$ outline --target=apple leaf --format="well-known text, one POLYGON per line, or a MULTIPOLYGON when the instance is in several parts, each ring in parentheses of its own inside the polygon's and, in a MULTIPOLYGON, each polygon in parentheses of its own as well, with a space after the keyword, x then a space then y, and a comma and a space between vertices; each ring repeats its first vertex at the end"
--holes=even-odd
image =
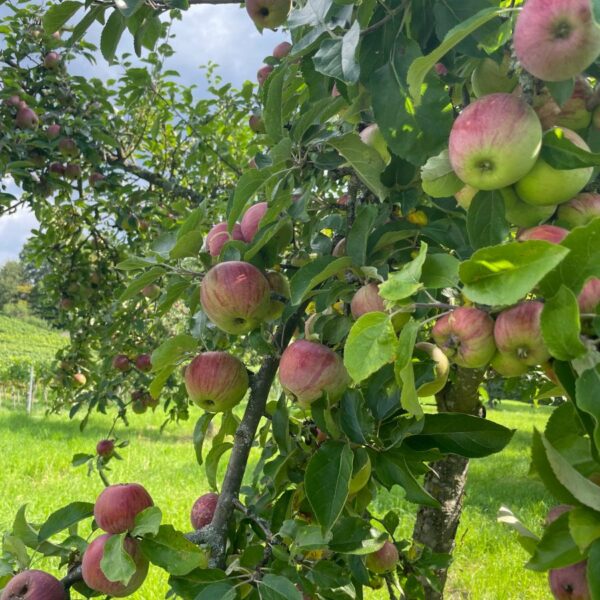
POLYGON ((147 535, 155 536, 158 533, 162 519, 162 511, 156 506, 151 506, 136 515, 134 528, 130 534, 133 537, 143 537, 147 535))
POLYGON ((368 554, 376 551, 383 546, 388 537, 385 533, 375 529, 362 519, 358 517, 343 517, 336 524, 332 531, 332 538, 328 545, 333 552, 338 552, 343 554, 362 555, 368 554))
POLYGON ((584 552, 595 540, 600 539, 600 515, 595 511, 581 507, 577 507, 568 511, 569 530, 571 535, 581 552, 584 552))
POLYGON ((268 574, 258 581, 258 589, 261 600, 302 600, 303 596, 291 581, 285 577, 278 575, 268 574))
POLYGON ((93 516, 94 503, 80 502, 74 502, 52 513, 41 527, 38 536, 39 542, 45 541, 55 534, 68 528, 82 520, 86 519, 93 516))
POLYGON ((206 457, 205 467, 208 484, 211 490, 218 490, 217 475, 219 461, 224 454, 233 448, 233 444, 229 442, 225 442, 213 446, 206 457))
POLYGON ((104 547, 104 552, 100 564, 101 570, 108 580, 112 582, 121 582, 126 586, 137 569, 133 559, 124 547, 124 543, 127 533, 120 534, 112 535, 108 538, 104 547))
POLYGON ((187 355, 197 350, 198 346, 197 340, 191 336, 186 334, 180 334, 163 342, 159 347, 154 350, 151 357, 152 371, 156 372, 160 371, 166 367, 177 363, 187 355))
POLYGON ((132 16, 138 10, 144 5, 144 0, 114 0, 114 3, 117 8, 123 15, 123 16, 128 18, 132 16))
POLYGON ((203 460, 202 451, 204 442, 211 422, 215 415, 215 413, 205 413, 199 417, 196 423, 193 434, 193 443, 198 465, 203 465, 203 460))
POLYGON ((600 404, 598 401, 598 391, 600 388, 600 374, 597 368, 584 371, 576 381, 576 393, 575 393, 577 408, 591 416, 594 422, 593 437, 594 442, 597 448, 600 448, 600 404))
POLYGON ((109 17, 102 31, 101 36, 100 46, 102 54, 106 61, 112 64, 121 37, 126 27, 126 20, 122 13, 118 10, 114 10, 109 17))
POLYGON ((442 198, 449 197, 456 193, 465 185, 455 174, 450 163, 448 149, 444 149, 441 153, 436 156, 430 157, 421 170, 422 187, 426 194, 435 198, 442 198))
POLYGON ((472 301, 493 306, 498 305, 510 305, 516 303, 532 290, 552 269, 561 263, 570 252, 567 248, 544 241, 533 240, 524 242, 512 243, 480 249, 460 265, 459 274, 464 286, 464 294, 472 301))
POLYGON ((400 380, 401 384, 401 397, 400 399, 402 407, 410 414, 415 416, 419 419, 423 417, 423 410, 420 404, 416 388, 413 362, 408 362, 402 369, 396 369, 397 376, 400 380))
POLYGON ((550 130, 544 134, 542 148, 540 154, 541 158, 554 168, 561 170, 567 170, 576 169, 594 166, 600 166, 600 153, 594 153, 581 148, 565 137, 562 129, 557 127, 550 130))
POLYGON ((600 540, 596 540, 591 546, 588 552, 588 557, 586 573, 591 598, 595 598, 600 597, 600 540))
POLYGON ((336 258, 331 256, 322 256, 301 267, 295 275, 290 279, 291 304, 295 306, 299 304, 306 298, 308 293, 315 288, 318 284, 335 275, 341 271, 348 268, 352 265, 352 259, 349 257, 336 258))
POLYGON ((479 191, 473 199, 467 213, 467 230, 471 246, 475 249, 496 245, 507 239, 510 228, 505 216, 504 200, 499 190, 492 191, 479 191))
POLYGON ((422 288, 421 277, 422 269, 427 256, 428 245, 422 241, 418 256, 410 262, 406 264, 398 271, 390 274, 387 280, 379 286, 379 292, 380 296, 385 299, 394 302, 400 301, 414 294, 422 288))
POLYGON ((220 600, 236 600, 238 596, 236 588, 229 581, 223 581, 206 586, 193 600, 213 600, 217 598, 220 600))
POLYGON ((283 126, 282 107, 283 103, 282 98, 284 81, 287 69, 284 63, 272 73, 269 77, 264 89, 265 98, 263 116, 266 132, 274 144, 280 141, 283 137, 283 126))
POLYGON ((367 245, 370 234, 378 212, 376 207, 372 205, 361 205, 357 211, 356 217, 348 234, 346 245, 346 253, 353 261, 355 265, 362 266, 366 264, 367 245))
POLYGON ((421 279, 423 286, 427 289, 440 289, 446 287, 453 287, 457 285, 459 280, 458 274, 460 262, 456 257, 443 253, 437 254, 428 254, 422 268, 421 279))
POLYGON ((515 516, 511 510, 502 505, 498 512, 497 521, 506 525, 517 533, 517 538, 520 544, 529 554, 533 554, 536 546, 540 539, 532 532, 515 516))
POLYGON ((200 231, 189 231, 179 236, 176 243, 170 251, 170 257, 173 259, 180 259, 188 257, 195 257, 199 253, 203 243, 203 237, 200 231))
POLYGON ((167 272, 163 266, 155 266, 141 274, 131 281, 128 286, 119 298, 118 302, 124 302, 134 297, 147 285, 154 282, 167 272))
POLYGON ((314 65, 316 70, 324 75, 338 79, 347 84, 353 84, 357 83, 360 73, 360 69, 356 59, 356 53, 360 39, 360 26, 357 20, 352 26, 344 35, 341 39, 330 39, 322 42, 319 49, 313 58, 314 65))
POLYGON ((46 32, 53 33, 61 29, 66 22, 83 6, 83 2, 68 0, 64 0, 58 4, 54 4, 47 10, 42 19, 43 26, 46 32))

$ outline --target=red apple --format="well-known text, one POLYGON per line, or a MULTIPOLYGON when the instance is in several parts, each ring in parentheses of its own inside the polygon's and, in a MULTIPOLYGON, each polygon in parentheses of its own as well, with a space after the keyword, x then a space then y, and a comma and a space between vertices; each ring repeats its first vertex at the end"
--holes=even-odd
POLYGON ((448 75, 448 69, 443 63, 439 62, 434 65, 434 70, 436 74, 442 77, 448 75))
POLYGON ((81 175, 81 169, 79 165, 72 163, 68 163, 65 167, 64 176, 69 179, 73 180, 79 178, 81 175))
POLYGON ((550 357, 541 332, 540 317, 544 305, 538 301, 525 301, 503 311, 498 315, 494 328, 494 336, 498 350, 524 365, 529 366, 540 365, 547 361, 550 357))
POLYGON ((39 123, 39 119, 36 113, 30 108, 25 105, 20 108, 19 109, 15 118, 15 123, 18 128, 23 129, 35 129, 39 123))
POLYGON ((257 79, 259 86, 263 85, 271 73, 274 69, 274 67, 270 65, 265 65, 259 69, 257 73, 257 79))
POLYGON ((89 178, 89 184, 91 187, 95 187, 103 181, 104 181, 106 177, 102 174, 98 172, 92 172, 89 178))
POLYGON ((249 332, 257 327, 267 315, 270 307, 270 287, 266 278, 259 269, 249 263, 238 261, 231 261, 218 264, 209 270, 204 277, 201 287, 200 296, 203 309, 213 323, 225 332, 237 335, 249 332))
POLYGON ((513 36, 515 53, 523 67, 533 75, 542 80, 555 82, 567 80, 579 74, 594 62, 600 52, 600 30, 596 24, 592 14, 590 0, 528 0, 521 10, 517 19, 513 36))
POLYGON ((113 359, 112 363, 112 367, 122 372, 128 371, 130 368, 130 360, 126 355, 122 354, 117 354, 113 359))
POLYGON ((97 455, 104 458, 108 458, 112 456, 114 452, 115 445, 113 440, 105 439, 101 440, 97 443, 96 450, 97 455))
POLYGON ((452 166, 457 175, 463 182, 481 190, 495 190, 511 185, 528 173, 534 165, 541 148, 542 128, 537 116, 531 107, 522 99, 510 94, 499 93, 485 96, 468 105, 454 122, 449 139, 449 158, 452 166))
POLYGON ((156 284, 147 284, 141 291, 142 295, 147 298, 151 300, 155 300, 159 297, 161 292, 161 288, 156 284))
POLYGON ((360 132, 360 137, 362 142, 376 150, 387 165, 391 159, 391 156, 388 150, 387 144, 377 124, 370 124, 360 132))
POLYGON ((273 50, 272 56, 280 60, 287 56, 290 52, 292 48, 292 44, 286 41, 279 43, 273 50))
POLYGON ((438 319, 432 330, 433 339, 451 361, 463 367, 472 368, 480 368, 486 366, 492 358, 496 350, 493 333, 494 321, 487 313, 479 309, 471 307, 459 307, 449 314, 438 319))
POLYGON ((596 277, 592 277, 585 283, 578 297, 578 302, 581 313, 592 314, 596 313, 598 305, 600 302, 600 278, 596 277))
MULTIPOLYGON (((533 108, 541 122, 543 130, 548 130, 555 126, 561 110, 559 106, 550 93, 547 88, 543 88, 540 93, 533 98, 533 108)), ((519 85, 515 91, 516 92, 522 95, 522 89, 519 85)))
POLYGON ((249 386, 249 379, 247 371, 243 363, 236 357, 226 352, 205 352, 195 357, 185 370, 185 384, 190 400, 208 412, 223 412, 229 410, 238 404, 244 398, 249 386))
POLYGON ((280 272, 271 270, 266 272, 265 275, 269 283, 271 292, 270 308, 266 320, 271 321, 278 319, 283 313, 286 302, 290 297, 290 289, 288 279, 280 272))
POLYGON ((241 231, 244 240, 248 243, 252 242, 252 241, 259 229, 261 221, 268 209, 268 204, 265 202, 260 202, 247 209, 242 218, 241 223, 241 231))
POLYGON ((60 301, 59 304, 59 308, 63 310, 69 310, 73 308, 74 306, 74 302, 72 298, 67 297, 63 297, 60 301))
POLYGON ((560 227, 549 225, 542 225, 532 228, 523 230, 518 233, 518 241, 539 240, 546 241, 557 244, 560 244, 568 234, 569 231, 560 227))
POLYGON ((101 492, 96 501, 94 509, 94 517, 99 527, 108 533, 117 534, 132 530, 135 525, 135 517, 141 512, 154 504, 151 497, 144 487, 135 483, 130 484, 118 484, 107 487, 101 492))
POLYGON ((550 570, 548 574, 550 588, 553 595, 556 600, 592 600, 588 585, 586 573, 587 569, 587 561, 581 561, 581 562, 565 567, 550 570))
POLYGON ((9 107, 14 108, 21 108, 22 106, 26 106, 26 102, 25 104, 18 95, 14 95, 5 99, 4 104, 9 107))
POLYGON ((596 193, 582 193, 565 203, 560 205, 557 213, 559 222, 563 223, 569 227, 575 227, 588 224, 592 220, 600 216, 600 194, 596 193))
POLYGON ((369 570, 378 574, 383 574, 394 570, 399 561, 399 554, 397 549, 394 544, 389 541, 385 541, 384 545, 377 551, 367 555, 366 560, 366 565, 369 570))
POLYGON ((300 404, 306 406, 320 398, 324 393, 328 394, 331 400, 337 400, 349 384, 349 378, 341 357, 329 348, 319 343, 303 340, 298 340, 289 345, 282 354, 279 369, 279 380, 284 390, 294 396, 300 404))
POLYGON ((55 69, 59 66, 61 58, 59 54, 55 52, 49 52, 44 58, 43 63, 44 67, 51 70, 55 69))
POLYGON ((61 154, 66 158, 74 158, 78 156, 79 152, 78 147, 75 141, 71 138, 61 138, 58 143, 58 149, 61 154))
POLYGON ((52 140, 56 138, 60 135, 61 130, 61 126, 57 124, 52 124, 47 127, 46 132, 48 139, 52 140))
POLYGON ((149 372, 152 367, 151 358, 151 354, 141 354, 136 357, 135 361, 135 365, 137 369, 143 372, 149 372))
POLYGON ((343 194, 337 199, 336 204, 339 206, 347 206, 351 199, 349 194, 343 194))
POLYGON ((354 318, 357 319, 366 313, 379 311, 380 312, 385 312, 385 304, 378 291, 379 284, 371 282, 361 287, 354 295, 351 301, 351 312, 354 318))
POLYGON ((228 226, 226 222, 222 222, 212 227, 205 239, 205 244, 211 256, 219 256, 223 246, 230 240, 245 241, 239 224, 235 224, 231 233, 228 232, 228 226))
POLYGON ((248 14, 253 21, 257 29, 262 32, 263 28, 274 29, 284 24, 291 9, 291 0, 246 0, 246 7, 248 14))
POLYGON ((63 176, 65 173, 65 167, 60 163, 56 162, 49 164, 49 172, 59 176, 63 176))
POLYGON ((87 380, 86 376, 82 373, 77 373, 73 375, 73 379, 76 385, 80 386, 84 386, 86 384, 87 380))
POLYGON ((26 570, 14 576, 5 586, 0 597, 0 600, 66 600, 67 597, 63 586, 57 578, 41 570, 26 570))
MULTIPOLYGON (((564 170, 553 169, 543 158, 538 158, 531 170, 515 184, 515 189, 518 195, 524 202, 538 206, 544 206, 560 204, 572 198, 582 190, 591 178, 593 167, 564 170)), ((559 133, 575 145, 589 152, 589 147, 579 135, 569 129, 561 128, 559 133)))
POLYGON ((142 554, 137 540, 129 537, 125 537, 124 546, 125 550, 134 561, 136 570, 129 582, 125 585, 119 582, 110 582, 101 569, 101 563, 104 553, 105 545, 112 536, 108 534, 103 534, 91 542, 84 553, 82 561, 82 576, 85 583, 90 589, 115 597, 128 597, 141 587, 147 575, 149 564, 147 560, 142 554))
POLYGON ((215 493, 206 493, 198 498, 194 504, 191 511, 191 524, 194 530, 200 529, 211 523, 215 512, 219 497, 219 495, 215 493))
POLYGON ((265 133, 265 126, 263 120, 261 116, 256 114, 252 114, 249 119, 249 126, 251 130, 255 133, 265 133))

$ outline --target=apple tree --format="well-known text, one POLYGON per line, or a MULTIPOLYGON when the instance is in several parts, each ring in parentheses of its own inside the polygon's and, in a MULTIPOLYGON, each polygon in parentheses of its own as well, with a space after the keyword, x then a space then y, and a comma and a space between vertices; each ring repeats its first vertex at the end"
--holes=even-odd
MULTIPOLYGON (((194 446, 210 487, 190 508, 193 531, 183 534, 165 522, 142 483, 107 486, 94 505, 75 502, 54 512, 40 528, 27 523, 20 511, 5 549, 6 585, 2 598, 13 598, 23 589, 55 588, 57 600, 70 590, 128 597, 141 586, 150 564, 167 571, 172 594, 182 598, 364 598, 370 588, 385 587, 390 598, 441 598, 461 512, 469 460, 500 452, 514 433, 484 416, 480 389, 489 377, 518 378, 540 369, 548 378, 541 395, 567 397, 533 439, 532 469, 561 505, 552 510, 540 539, 504 507, 499 518, 512 526, 531 557, 527 567, 549 573, 554 597, 600 598, 600 411, 595 400, 599 393, 600 203, 594 169, 600 164, 598 70, 600 5, 590 0, 529 0, 525 4, 500 0, 396 0, 358 3, 311 0, 291 6, 287 0, 248 0, 246 10, 258 28, 288 27, 293 42, 280 44, 259 68, 255 93, 230 100, 252 110, 244 132, 222 113, 232 105, 225 101, 209 108, 208 132, 224 140, 239 134, 252 161, 239 158, 223 180, 223 149, 208 166, 187 162, 165 180, 164 171, 146 180, 179 209, 172 223, 157 217, 155 230, 144 232, 153 241, 120 248, 113 284, 104 286, 107 319, 157 322, 178 301, 187 318, 180 330, 153 329, 148 399, 195 415, 194 446), (376 514, 372 507, 379 490, 399 486, 416 508, 412 540, 400 539, 398 513, 376 514), (60 558, 68 571, 61 581, 27 567, 31 550, 60 558), (90 542, 73 533, 74 525, 92 517, 101 534, 90 542), (166 299, 140 314, 139 292, 166 299), (206 190, 193 207, 176 201, 201 187, 206 190), (228 460, 224 481, 216 481, 218 463, 228 460)), ((184 18, 194 0, 56 2, 44 15, 42 38, 53 46, 38 69, 60 69, 62 44, 74 49, 94 20, 103 25, 102 52, 110 62, 122 34, 131 33, 136 51, 154 47, 170 18, 184 18), (63 43, 51 35, 71 23, 73 36, 63 43)), ((157 93, 146 110, 163 110, 158 129, 142 130, 129 158, 133 175, 144 161, 161 166, 158 138, 165 154, 189 135, 188 123, 157 93)), ((10 154, 53 124, 36 113, 40 90, 18 90, 15 78, 2 92, 9 99, 2 118, 14 120, 18 138, 6 145, 10 154)), ((115 144, 97 131, 134 107, 126 100, 140 73, 132 67, 121 87, 122 114, 98 110, 88 135, 114 152, 115 144)), ((129 410, 91 380, 88 408, 129 410)), ((92 216, 101 199, 68 189, 62 201, 92 216)), ((99 346, 91 359, 113 365, 112 381, 130 366, 129 354, 107 355, 99 346)), ((137 94, 154 92, 153 81, 165 81, 153 50, 150 80, 137 94)), ((24 189, 35 171, 27 160, 19 164, 24 189)), ((98 449, 101 461, 110 460, 115 447, 106 439, 98 449)), ((40 223, 53 219, 61 202, 47 203, 40 223)), ((45 206, 38 182, 28 197, 34 206, 45 206)), ((40 232, 33 241, 38 255, 51 250, 40 232)), ((121 182, 112 182, 108 198, 119 197, 121 182)))

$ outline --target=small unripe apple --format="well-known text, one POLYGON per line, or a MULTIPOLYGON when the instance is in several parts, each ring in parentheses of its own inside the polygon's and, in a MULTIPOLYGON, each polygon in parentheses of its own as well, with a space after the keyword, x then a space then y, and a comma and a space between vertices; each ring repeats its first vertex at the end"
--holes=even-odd
POLYGON ((249 118, 249 128, 255 133, 265 133, 265 125, 263 120, 261 116, 256 114, 252 114, 249 118))
POLYGON ((257 73, 257 79, 259 86, 263 86, 266 81, 274 69, 274 67, 270 65, 265 65, 259 69, 257 73))
POLYGON ((78 146, 75 141, 71 138, 61 138, 58 143, 58 149, 61 154, 66 158, 74 158, 78 156, 79 152, 78 146))
POLYGON ((494 336, 498 350, 527 366, 540 365, 549 360, 550 356, 542 335, 540 320, 543 304, 538 301, 525 301, 503 311, 498 315, 494 328, 494 336))
POLYGON ((39 119, 36 113, 32 109, 27 106, 22 106, 18 111, 15 119, 15 123, 18 128, 23 129, 35 129, 39 123, 39 119))
POLYGON ((529 73, 542 80, 555 82, 568 80, 584 71, 600 55, 600 29, 596 23, 592 13, 590 0, 528 0, 521 10, 517 18, 513 37, 515 53, 521 64, 529 73))
POLYGON ((281 273, 277 271, 272 270, 266 272, 265 275, 270 286, 271 292, 271 298, 269 311, 266 320, 271 321, 278 319, 283 313, 285 306, 285 300, 289 300, 290 296, 290 288, 288 279, 281 273))
POLYGON ((480 368, 487 365, 495 353, 496 349, 493 332, 494 328, 494 321, 487 313, 479 309, 471 307, 459 307, 449 314, 438 319, 432 330, 432 336, 435 342, 451 361, 463 367, 470 368, 480 368))
POLYGON ((14 576, 5 586, 0 597, 0 600, 66 600, 66 594, 63 586, 58 579, 46 572, 32 569, 24 571, 14 576))
POLYGON ((131 404, 131 408, 134 414, 139 414, 137 415, 145 414, 147 411, 148 407, 146 403, 140 398, 141 399, 134 400, 131 404))
POLYGON ((378 291, 379 284, 372 282, 360 287, 351 300, 351 310, 352 316, 356 319, 365 314, 371 312, 385 312, 385 304, 378 291))
POLYGON ((240 225, 236 222, 230 234, 228 230, 228 226, 226 222, 222 222, 213 226, 206 236, 205 245, 211 256, 219 256, 224 244, 232 240, 245 241, 240 225))
POLYGON ((55 69, 59 66, 61 58, 58 53, 51 51, 44 57, 43 64, 45 68, 51 70, 55 69))
POLYGON ((212 522, 218 501, 219 495, 211 492, 200 496, 195 502, 192 508, 190 517, 192 528, 195 530, 201 529, 212 522))
POLYGON ((47 127, 46 132, 48 139, 52 140, 57 138, 60 134, 61 130, 61 126, 57 124, 52 124, 47 127))
MULTIPOLYGON (((515 184, 515 189, 521 200, 532 205, 543 206, 560 204, 572 198, 582 190, 589 181, 593 171, 593 167, 564 170, 554 169, 544 159, 539 157, 530 171, 515 184)), ((564 127, 561 131, 565 138, 580 148, 590 152, 589 146, 579 135, 564 127)))
POLYGON ((149 372, 152 367, 151 358, 151 354, 141 354, 136 357, 135 361, 135 365, 137 369, 143 372, 149 372))
POLYGON ((394 570, 399 561, 399 554, 397 549, 394 544, 386 540, 383 546, 377 551, 367 555, 366 560, 366 565, 369 570, 377 574, 383 574, 394 570))
POLYGON ((73 180, 81 177, 81 170, 80 166, 74 163, 68 163, 65 167, 64 176, 69 179, 73 180))
POLYGON ((261 271, 249 263, 238 261, 228 261, 216 265, 207 272, 201 284, 200 296, 203 309, 213 323, 225 332, 237 335, 249 332, 257 327, 266 317, 270 308, 271 290, 268 281, 261 271))
POLYGON ((260 202, 247 209, 242 218, 240 225, 243 238, 247 243, 251 242, 259 230, 261 221, 268 209, 268 204, 265 202, 260 202))
POLYGON ((284 24, 291 9, 291 0, 246 0, 246 9, 248 14, 253 21, 257 29, 262 32, 264 28, 274 29, 284 24))
POLYGON ((136 516, 144 510, 154 505, 152 498, 142 485, 133 483, 131 484, 118 484, 107 487, 102 491, 96 500, 94 508, 94 517, 99 527, 107 533, 117 534, 130 531, 134 528, 136 516))
POLYGON ((514 72, 509 77, 510 63, 510 58, 509 54, 505 54, 501 63, 487 57, 480 61, 474 70, 471 76, 471 82, 474 95, 479 98, 483 96, 495 93, 509 93, 518 85, 518 78, 514 72))
POLYGON ((294 396, 300 404, 306 406, 318 399, 326 392, 333 401, 338 399, 349 384, 349 377, 340 356, 329 348, 319 343, 303 340, 298 340, 289 345, 282 354, 279 369, 279 380, 284 390, 294 396))
POLYGON ((421 385, 417 388, 417 395, 420 397, 434 396, 445 387, 448 377, 450 369, 450 364, 448 358, 440 348, 433 344, 426 342, 420 342, 415 345, 417 358, 420 351, 427 359, 434 361, 434 371, 435 379, 421 385))
POLYGON ((349 194, 343 194, 337 199, 336 204, 339 206, 347 206, 351 199, 349 194))
POLYGON ((85 583, 92 590, 118 598, 129 596, 139 589, 147 576, 149 565, 148 560, 143 556, 137 540, 127 536, 124 541, 124 548, 127 554, 132 558, 135 565, 135 571, 129 582, 125 585, 119 582, 111 582, 102 571, 101 566, 105 545, 112 536, 108 534, 103 534, 91 542, 84 553, 82 561, 82 576, 85 583))
POLYGON ((556 209, 556 205, 542 206, 534 206, 521 201, 511 186, 500 190, 504 202, 505 218, 512 224, 521 227, 532 227, 540 224, 547 220, 552 216, 556 209))
POLYGON ((92 172, 90 176, 88 181, 90 186, 92 187, 96 187, 106 179, 106 177, 102 174, 98 172, 92 172))
POLYGON ((596 277, 591 277, 584 285, 578 297, 579 308, 581 313, 590 314, 595 314, 599 303, 600 303, 600 278, 596 277))
POLYGON ((113 358, 112 365, 116 370, 123 372, 130 370, 130 360, 126 355, 122 354, 118 354, 113 358))
POLYGON ((286 41, 279 43, 273 50, 272 56, 280 60, 287 56, 291 52, 292 44, 286 41))
POLYGON ((108 458, 112 456, 114 452, 115 445, 113 440, 105 439, 101 440, 97 443, 96 450, 97 455, 104 458, 108 458))
POLYGON ((560 205, 557 215, 560 222, 569 227, 575 227, 588 224, 592 220, 600 216, 600 194, 596 193, 582 193, 565 203, 560 205))
POLYGON ((73 379, 76 385, 80 386, 84 386, 86 384, 87 380, 86 376, 82 373, 81 374, 80 372, 73 375, 73 379))
POLYGON ((587 561, 581 561, 581 562, 565 567, 550 570, 548 574, 550 588, 553 595, 556 600, 592 600, 587 580, 587 561))
POLYGON ((542 136, 542 128, 538 118, 533 110, 523 99, 511 94, 498 93, 485 96, 468 105, 454 122, 449 139, 449 160, 456 174, 463 182, 481 190, 495 190, 514 184, 531 170, 535 163, 541 148, 542 136))
POLYGON ((56 162, 49 164, 49 172, 58 176, 63 176, 65 173, 65 167, 60 163, 56 162))
POLYGON ((365 144, 375 149, 380 155, 386 164, 390 162, 391 156, 388 150, 387 143, 377 124, 370 124, 360 132, 361 141, 365 144))
POLYGON ((185 370, 185 384, 190 400, 208 412, 223 412, 229 410, 235 406, 244 398, 249 386, 249 380, 248 373, 243 363, 236 357, 226 352, 205 352, 195 357, 185 370))
POLYGON ((141 291, 142 295, 150 300, 156 300, 160 295, 161 289, 158 285, 153 283, 154 284, 149 284, 144 287, 141 291))
POLYGON ((560 244, 569 233, 569 231, 560 227, 549 225, 542 225, 532 228, 523 230, 518 233, 518 241, 538 240, 547 241, 556 244, 560 244))

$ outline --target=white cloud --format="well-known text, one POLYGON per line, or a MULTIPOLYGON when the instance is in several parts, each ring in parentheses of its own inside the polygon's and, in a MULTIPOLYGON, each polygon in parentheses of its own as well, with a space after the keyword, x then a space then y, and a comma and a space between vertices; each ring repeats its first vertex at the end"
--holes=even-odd
POLYGON ((22 248, 25 242, 29 236, 32 228, 36 227, 38 223, 34 215, 27 209, 19 209, 14 214, 3 216, 0 220, 0 266, 7 261, 17 259, 22 248))

